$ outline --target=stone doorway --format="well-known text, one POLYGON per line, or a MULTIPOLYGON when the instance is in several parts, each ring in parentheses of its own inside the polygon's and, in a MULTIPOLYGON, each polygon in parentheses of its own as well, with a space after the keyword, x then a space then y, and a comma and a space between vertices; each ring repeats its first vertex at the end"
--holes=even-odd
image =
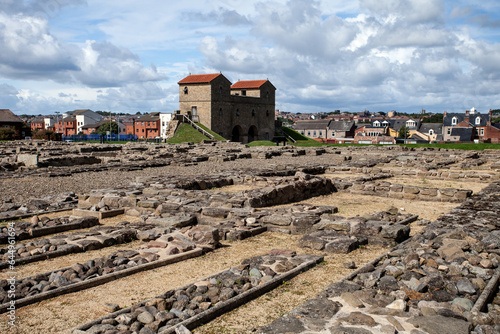
POLYGON ((231 141, 236 142, 240 142, 242 141, 241 137, 242 133, 242 128, 238 125, 233 128, 232 133, 231 141))
POLYGON ((256 127, 256 126, 253 125, 249 128, 248 133, 248 142, 251 142, 258 139, 258 131, 256 127))

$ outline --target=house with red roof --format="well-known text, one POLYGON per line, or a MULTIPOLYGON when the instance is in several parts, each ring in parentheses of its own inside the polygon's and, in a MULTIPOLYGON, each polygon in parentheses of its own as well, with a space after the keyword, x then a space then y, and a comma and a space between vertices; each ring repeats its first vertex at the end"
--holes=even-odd
POLYGON ((190 75, 179 81, 179 107, 180 113, 186 115, 224 137, 233 141, 246 143, 256 140, 270 140, 274 136, 275 93, 276 89, 269 80, 259 80, 239 81, 233 84, 221 73, 205 74, 190 75))

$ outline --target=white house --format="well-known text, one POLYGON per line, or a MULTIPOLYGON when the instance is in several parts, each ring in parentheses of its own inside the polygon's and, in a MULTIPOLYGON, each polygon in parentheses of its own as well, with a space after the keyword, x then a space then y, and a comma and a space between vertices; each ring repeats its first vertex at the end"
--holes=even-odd
POLYGON ((171 113, 161 113, 159 114, 160 118, 160 134, 161 138, 166 139, 167 130, 169 122, 171 121, 173 114, 171 113))

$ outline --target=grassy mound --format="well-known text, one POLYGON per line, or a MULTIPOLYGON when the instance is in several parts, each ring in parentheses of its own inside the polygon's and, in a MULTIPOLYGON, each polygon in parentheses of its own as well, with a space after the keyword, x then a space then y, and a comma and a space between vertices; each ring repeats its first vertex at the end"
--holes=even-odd
POLYGON ((292 129, 291 128, 283 127, 282 130, 289 136, 295 140, 296 140, 296 143, 290 143, 296 146, 305 147, 318 146, 320 146, 325 145, 319 142, 307 137, 292 129))
POLYGON ((198 143, 204 140, 211 140, 200 132, 193 128, 190 124, 184 123, 179 125, 179 126, 174 136, 167 141, 167 143, 178 144, 187 142, 191 142, 198 143))
POLYGON ((216 140, 221 141, 227 141, 227 139, 226 139, 215 132, 207 128, 207 127, 200 123, 196 123, 197 125, 215 137, 216 140))

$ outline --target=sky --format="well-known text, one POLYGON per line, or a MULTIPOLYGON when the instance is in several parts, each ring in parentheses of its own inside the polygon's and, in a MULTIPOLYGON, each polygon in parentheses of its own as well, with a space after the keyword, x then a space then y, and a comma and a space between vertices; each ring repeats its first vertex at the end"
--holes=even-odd
POLYGON ((364 110, 418 113, 423 109, 429 112, 463 112, 474 107, 480 112, 500 108, 500 2, 496 0, 471 1, 461 0, 361 0, 357 1, 327 0, 323 1, 297 0, 280 1, 206 0, 175 1, 159 0, 0 0, 0 109, 9 109, 18 114, 47 115, 77 109, 87 109, 129 113, 158 111, 171 113, 178 108, 178 81, 190 74, 221 73, 233 83, 239 80, 269 79, 277 89, 276 108, 283 111, 308 113, 338 110, 356 112, 364 110))

